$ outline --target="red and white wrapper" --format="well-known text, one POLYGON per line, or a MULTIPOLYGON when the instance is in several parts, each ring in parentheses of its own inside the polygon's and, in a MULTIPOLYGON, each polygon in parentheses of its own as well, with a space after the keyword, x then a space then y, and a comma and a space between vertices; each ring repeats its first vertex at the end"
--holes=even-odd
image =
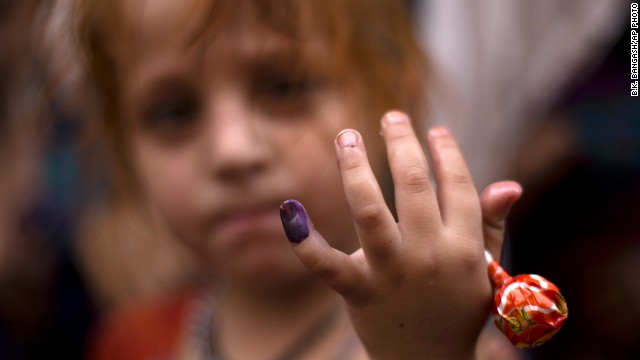
POLYGON ((492 259, 491 255, 485 251, 488 264, 490 280, 495 290, 494 303, 492 309, 494 321, 499 330, 518 348, 536 347, 547 341, 559 331, 567 318, 568 312, 566 301, 556 286, 541 276, 531 274, 519 275, 512 277, 492 259))

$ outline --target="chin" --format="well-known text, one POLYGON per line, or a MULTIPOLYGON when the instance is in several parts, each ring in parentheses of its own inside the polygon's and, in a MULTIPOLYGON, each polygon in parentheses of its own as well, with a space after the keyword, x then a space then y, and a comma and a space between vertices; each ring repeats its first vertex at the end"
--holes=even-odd
POLYGON ((229 277, 229 281, 237 281, 249 286, 253 287, 257 290, 262 290, 266 291, 275 290, 296 286, 302 281, 306 281, 312 276, 291 250, 288 252, 261 251, 245 255, 242 259, 238 259, 230 270, 229 277))

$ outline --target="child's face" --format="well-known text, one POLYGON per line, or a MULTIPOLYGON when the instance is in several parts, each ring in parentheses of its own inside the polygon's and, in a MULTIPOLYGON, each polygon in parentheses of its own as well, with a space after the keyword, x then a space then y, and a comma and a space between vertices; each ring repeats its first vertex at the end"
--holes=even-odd
POLYGON ((193 20, 200 12, 187 11, 194 1, 155 0, 126 3, 129 19, 133 25, 126 38, 114 44, 120 53, 118 64, 123 76, 122 105, 134 167, 154 209, 178 237, 189 244, 224 276, 240 280, 272 284, 303 276, 306 272, 293 254, 283 232, 278 213, 280 204, 286 199, 297 198, 305 204, 317 227, 334 246, 345 251, 355 250, 357 243, 344 200, 333 148, 333 139, 340 130, 347 127, 357 128, 372 140, 370 129, 377 133, 377 126, 363 127, 363 117, 354 87, 345 81, 339 82, 330 74, 332 60, 320 38, 304 38, 310 55, 303 60, 296 56, 291 40, 259 22, 249 8, 211 34, 205 34, 193 40, 193 20))

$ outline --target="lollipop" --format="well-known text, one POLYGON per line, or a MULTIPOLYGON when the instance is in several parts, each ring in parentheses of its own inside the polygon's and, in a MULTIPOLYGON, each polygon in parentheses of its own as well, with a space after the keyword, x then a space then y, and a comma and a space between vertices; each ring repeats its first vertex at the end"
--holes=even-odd
POLYGON ((495 262, 489 253, 485 251, 488 264, 490 280, 495 290, 493 313, 494 321, 499 330, 517 347, 524 348, 539 346, 548 340, 560 330, 568 315, 567 303, 556 286, 539 275, 519 275, 512 277, 501 267, 495 262))

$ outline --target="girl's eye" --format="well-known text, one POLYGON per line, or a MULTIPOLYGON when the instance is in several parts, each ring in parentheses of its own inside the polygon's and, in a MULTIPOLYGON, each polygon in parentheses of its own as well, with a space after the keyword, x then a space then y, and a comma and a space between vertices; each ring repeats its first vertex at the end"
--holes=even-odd
POLYGON ((310 90, 311 86, 310 82, 305 79, 285 78, 281 79, 273 80, 271 84, 269 84, 267 90, 269 95, 274 98, 285 99, 290 99, 293 97, 299 97, 303 96, 310 90))
POLYGON ((255 100, 261 105, 264 110, 280 115, 287 115, 301 112, 310 107, 318 87, 319 82, 307 75, 295 73, 297 74, 267 74, 263 74, 255 80, 254 91, 255 100))
POLYGON ((159 101, 148 109, 144 119, 145 126, 149 129, 160 134, 172 136, 181 135, 194 127, 199 117, 201 106, 197 99, 189 97, 159 101))

